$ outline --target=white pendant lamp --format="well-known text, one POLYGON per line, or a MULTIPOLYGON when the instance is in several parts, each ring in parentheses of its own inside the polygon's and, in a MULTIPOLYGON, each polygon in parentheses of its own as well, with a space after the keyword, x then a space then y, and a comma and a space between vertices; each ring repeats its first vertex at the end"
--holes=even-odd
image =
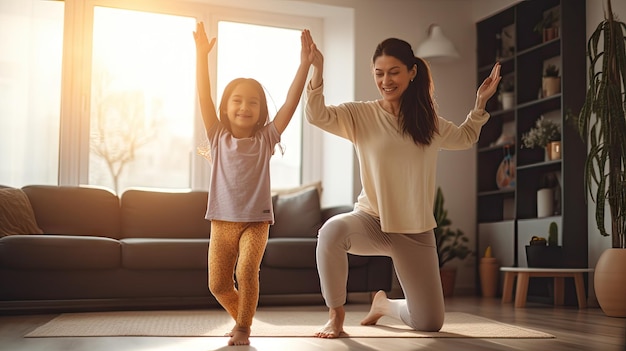
POLYGON ((441 27, 436 24, 431 24, 428 29, 428 37, 423 43, 419 45, 416 51, 416 56, 426 59, 431 59, 445 61, 451 60, 459 58, 459 54, 454 45, 443 33, 441 27))

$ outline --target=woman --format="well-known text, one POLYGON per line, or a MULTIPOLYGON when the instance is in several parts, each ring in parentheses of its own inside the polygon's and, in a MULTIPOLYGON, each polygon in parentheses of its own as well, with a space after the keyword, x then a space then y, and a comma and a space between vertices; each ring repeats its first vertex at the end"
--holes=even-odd
POLYGON ((385 255, 391 257, 406 299, 389 300, 382 290, 375 295, 369 314, 360 323, 364 325, 374 325, 383 316, 387 315, 401 320, 413 329, 423 331, 438 331, 443 324, 445 308, 439 273, 436 245, 433 229, 437 226, 433 213, 437 157, 440 149, 461 150, 470 148, 477 141, 481 128, 490 117, 485 110, 486 103, 494 94, 500 81, 500 64, 496 62, 490 74, 477 90, 475 105, 463 123, 458 126, 437 115, 430 70, 426 62, 415 56, 409 43, 400 39, 388 38, 377 46, 372 59, 375 82, 382 99, 365 102, 349 102, 334 106, 326 106, 323 94, 323 54, 314 46, 313 73, 306 92, 306 117, 310 123, 326 131, 351 141, 354 145, 359 161, 362 189, 352 212, 335 216, 320 229, 317 250, 317 260, 323 296, 329 309, 329 322, 315 335, 322 338, 337 338, 342 333, 345 315, 346 289, 348 266, 347 253, 359 255, 385 255))

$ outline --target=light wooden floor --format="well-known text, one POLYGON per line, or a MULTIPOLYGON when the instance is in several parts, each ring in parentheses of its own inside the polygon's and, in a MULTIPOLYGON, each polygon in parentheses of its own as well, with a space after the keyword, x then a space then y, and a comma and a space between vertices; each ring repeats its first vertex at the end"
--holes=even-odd
MULTIPOLYGON (((446 310, 471 313, 499 321, 539 330, 555 335, 555 339, 489 339, 391 338, 380 339, 368 338, 346 338, 331 340, 324 340, 313 338, 251 338, 251 346, 226 347, 227 338, 136 337, 28 338, 22 338, 25 334, 54 317, 54 314, 0 316, 0 351, 124 351, 129 350, 186 351, 240 350, 265 351, 341 351, 345 350, 356 351, 392 350, 397 351, 432 350, 462 350, 466 351, 513 350, 539 350, 562 351, 587 350, 610 351, 626 351, 626 319, 608 317, 598 308, 591 307, 579 311, 574 305, 556 308, 550 305, 529 302, 524 309, 515 309, 512 304, 502 305, 499 298, 459 297, 446 298, 446 310)), ((347 305, 348 314, 352 311, 367 311, 370 307, 361 301, 347 305)), ((304 307, 294 306, 294 310, 300 308, 305 313, 311 306, 304 307)))

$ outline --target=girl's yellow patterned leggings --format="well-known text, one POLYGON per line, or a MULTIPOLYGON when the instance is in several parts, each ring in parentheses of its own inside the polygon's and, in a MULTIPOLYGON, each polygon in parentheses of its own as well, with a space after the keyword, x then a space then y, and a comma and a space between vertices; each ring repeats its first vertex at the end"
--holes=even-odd
POLYGON ((208 265, 208 271, 209 289, 218 301, 236 322, 237 327, 246 328, 250 327, 257 307, 259 295, 259 273, 260 265, 268 239, 269 224, 264 222, 239 223, 213 220, 211 224, 211 234, 209 246, 208 265))

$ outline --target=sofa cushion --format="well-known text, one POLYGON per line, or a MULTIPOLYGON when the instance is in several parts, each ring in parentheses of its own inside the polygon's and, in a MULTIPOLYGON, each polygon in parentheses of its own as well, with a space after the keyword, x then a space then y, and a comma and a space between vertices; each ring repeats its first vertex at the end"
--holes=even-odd
MULTIPOLYGON (((288 269, 317 269, 316 256, 317 238, 270 238, 268 242, 261 266, 288 269)), ((350 268, 358 267, 367 265, 371 257, 348 254, 348 263, 350 268)))
POLYGON ((208 239, 210 235, 210 222, 204 218, 206 213, 208 192, 204 191, 187 191, 181 192, 133 188, 122 192, 121 199, 122 233, 123 238, 185 238, 208 239))
POLYGON ((120 240, 122 245, 122 265, 128 269, 146 270, 153 269, 180 270, 196 269, 197 270, 207 270, 208 266, 208 259, 207 261, 209 239, 167 239, 157 238, 153 239, 141 238, 130 238, 120 240))
POLYGON ((30 200, 39 227, 47 234, 74 235, 97 236, 119 239, 120 227, 119 198, 110 191, 102 188, 92 187, 36 185, 30 185, 22 188, 30 200))
POLYGON ((287 195, 297 193, 299 193, 312 187, 316 188, 321 199, 323 189, 321 181, 317 181, 309 183, 300 185, 300 186, 280 188, 272 188, 272 195, 287 195))
POLYGON ((0 188, 0 237, 18 234, 42 234, 43 232, 37 225, 33 210, 27 195, 21 189, 11 188, 0 188))
POLYGON ((291 268, 295 269, 304 268, 309 268, 316 269, 316 252, 317 238, 271 238, 268 242, 262 262, 262 266, 267 266, 277 268, 291 268))
POLYGON ((275 222, 270 228, 270 238, 284 238, 289 237, 312 238, 316 238, 318 230, 321 226, 321 216, 320 199, 318 190, 315 186, 311 186, 299 192, 282 195, 278 195, 275 201, 276 205, 274 209, 275 218, 275 222))
POLYGON ((0 267, 22 270, 77 270, 100 269, 116 269, 120 267, 121 259, 120 242, 111 238, 80 236, 50 235, 14 235, 0 238, 0 267))

